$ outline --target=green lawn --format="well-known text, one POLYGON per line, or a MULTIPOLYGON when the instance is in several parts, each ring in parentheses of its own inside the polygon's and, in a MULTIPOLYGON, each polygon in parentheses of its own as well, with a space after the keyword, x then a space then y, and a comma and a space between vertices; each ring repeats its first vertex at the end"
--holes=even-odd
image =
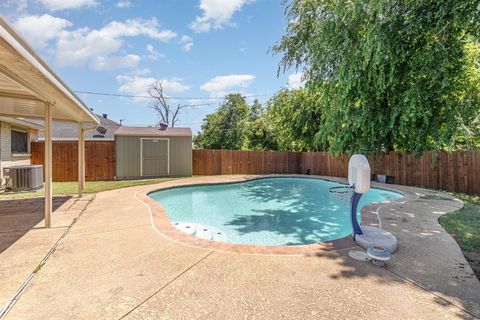
POLYGON ((456 240, 463 252, 465 256, 478 278, 480 279, 480 197, 476 196, 471 196, 463 194, 455 194, 455 196, 461 199, 465 202, 464 208, 455 212, 449 213, 440 217, 439 222, 456 240))
MULTIPOLYGON (((94 193, 109 190, 142 185, 154 184, 171 180, 171 178, 160 178, 156 179, 129 180, 115 181, 100 181, 86 182, 85 193, 94 193)), ((53 195, 73 195, 77 193, 78 187, 78 182, 53 182, 53 195)), ((0 199, 15 198, 19 198, 40 197, 44 196, 44 190, 41 189, 36 191, 20 192, 0 192, 0 199)))

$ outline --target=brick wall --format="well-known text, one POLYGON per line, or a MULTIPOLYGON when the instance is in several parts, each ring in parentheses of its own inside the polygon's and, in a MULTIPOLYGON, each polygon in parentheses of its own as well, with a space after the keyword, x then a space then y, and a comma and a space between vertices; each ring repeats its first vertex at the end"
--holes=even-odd
POLYGON ((0 122, 0 160, 10 160, 11 154, 11 125, 7 123, 3 122, 0 122))
POLYGON ((3 186, 5 182, 3 178, 3 169, 7 164, 10 160, 11 154, 11 128, 10 124, 4 122, 0 122, 0 186, 3 186))
MULTIPOLYGON (((3 177, 3 168, 12 166, 17 165, 30 165, 30 155, 12 156, 11 149, 11 124, 4 122, 0 122, 0 187, 4 185, 5 181, 3 177)), ((30 143, 32 141, 38 141, 38 130, 28 129, 29 136, 29 140, 31 140, 28 144, 30 149, 30 143)))

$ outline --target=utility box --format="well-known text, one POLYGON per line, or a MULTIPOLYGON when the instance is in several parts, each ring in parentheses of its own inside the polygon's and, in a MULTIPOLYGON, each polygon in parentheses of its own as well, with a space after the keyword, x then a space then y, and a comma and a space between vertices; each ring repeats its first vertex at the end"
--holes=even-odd
POLYGON ((6 180, 7 188, 13 191, 21 191, 34 190, 39 189, 43 187, 43 165, 18 165, 20 166, 15 166, 3 168, 3 175, 6 180))

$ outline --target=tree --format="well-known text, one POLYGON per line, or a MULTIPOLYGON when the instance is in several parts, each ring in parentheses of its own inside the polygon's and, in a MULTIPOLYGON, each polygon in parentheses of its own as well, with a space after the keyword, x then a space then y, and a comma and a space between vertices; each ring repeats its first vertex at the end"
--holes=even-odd
POLYGON ((275 133, 277 145, 277 149, 281 150, 296 151, 314 151, 322 149, 326 147, 321 145, 315 140, 315 136, 320 129, 324 120, 322 117, 322 92, 317 90, 298 89, 294 90, 283 90, 279 92, 268 101, 267 116, 272 126, 272 129, 275 133))
POLYGON ((248 150, 277 150, 278 148, 276 133, 275 133, 273 125, 269 116, 262 104, 256 99, 250 107, 250 108, 247 126, 247 130, 248 150))
POLYGON ((157 80, 151 84, 148 89, 148 93, 152 99, 152 107, 157 113, 160 117, 160 123, 166 123, 169 127, 174 127, 179 119, 178 117, 180 112, 189 106, 179 104, 175 107, 170 106, 164 93, 162 81, 157 80))
POLYGON ((375 152, 395 150, 405 150, 419 154, 427 150, 456 148, 457 137, 463 137, 477 125, 480 108, 478 96, 480 83, 472 80, 472 74, 479 74, 480 63, 469 63, 467 47, 478 45, 479 28, 479 0, 361 0, 355 1, 327 0, 293 0, 286 2, 288 20, 287 31, 278 44, 273 47, 273 52, 282 55, 279 71, 292 67, 303 68, 307 83, 306 88, 322 91, 322 102, 317 105, 323 119, 315 135, 316 145, 327 147, 334 153, 351 152, 375 152))
MULTIPOLYGON (((464 80, 465 82, 463 92, 460 92, 460 98, 462 101, 462 108, 466 109, 475 110, 476 106, 480 105, 480 91, 478 88, 478 84, 480 84, 480 44, 473 41, 465 45, 466 58, 467 62, 467 74, 464 80)), ((456 136, 455 137, 455 144, 453 148, 459 150, 463 150, 480 149, 480 114, 473 112, 461 112, 469 118, 462 119, 464 124, 459 128, 456 136), (472 124, 469 126, 465 125, 465 123, 472 124)))
POLYGON ((227 94, 224 101, 217 111, 206 116, 201 127, 202 131, 194 139, 194 143, 197 148, 214 149, 234 149, 238 150, 247 148, 248 144, 247 133, 247 125, 249 113, 249 108, 246 102, 245 97, 238 93, 227 94))

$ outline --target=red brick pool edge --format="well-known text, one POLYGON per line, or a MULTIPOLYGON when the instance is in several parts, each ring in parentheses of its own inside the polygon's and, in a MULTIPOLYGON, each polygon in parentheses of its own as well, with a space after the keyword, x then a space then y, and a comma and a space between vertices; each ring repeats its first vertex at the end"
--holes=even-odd
MULTIPOLYGON (((244 179, 238 180, 229 177, 220 182, 217 180, 211 182, 185 183, 179 180, 164 186, 161 185, 151 186, 137 193, 137 198, 149 207, 153 227, 161 234, 170 240, 195 247, 213 250, 244 254, 263 254, 286 255, 312 255, 327 250, 339 250, 352 248, 357 246, 351 235, 331 241, 304 245, 281 245, 275 246, 249 245, 221 242, 201 239, 183 232, 174 227, 162 205, 148 196, 151 192, 175 187, 214 184, 225 184, 239 182, 243 182, 260 178, 275 176, 294 177, 303 177, 296 175, 264 175, 260 176, 250 176, 244 179)), ((403 194, 403 198, 392 200, 372 203, 368 204, 361 209, 361 225, 381 226, 381 219, 378 213, 379 208, 385 206, 395 206, 418 199, 417 195, 411 192, 403 190, 398 190, 393 186, 386 188, 382 186, 381 188, 390 191, 397 192, 403 194)), ((342 182, 344 179, 337 178, 309 176, 309 178, 327 179, 328 180, 342 182)))

